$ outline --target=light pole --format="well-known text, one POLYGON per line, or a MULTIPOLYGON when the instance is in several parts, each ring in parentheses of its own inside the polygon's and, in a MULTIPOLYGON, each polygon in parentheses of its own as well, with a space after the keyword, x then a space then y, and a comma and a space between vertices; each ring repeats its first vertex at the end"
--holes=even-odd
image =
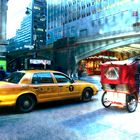
MULTIPOLYGON (((32 20, 33 30, 32 32, 33 36, 33 43, 34 49, 34 53, 33 57, 36 58, 37 58, 37 24, 36 26, 34 22, 33 24, 33 21, 35 22, 35 20, 33 20, 33 17, 32 15, 32 20)), ((25 13, 26 15, 30 15, 32 13, 33 14, 34 11, 31 9, 27 7, 26 8, 26 12, 25 13)))
POLYGON ((30 14, 30 10, 32 13, 32 9, 31 9, 27 7, 26 6, 26 10, 25 14, 28 15, 30 14))
POLYGON ((40 41, 41 39, 43 43, 41 44, 44 45, 45 45, 46 31, 45 32, 46 26, 43 25, 46 25, 46 18, 44 9, 43 12, 41 10, 40 12, 36 11, 33 9, 33 10, 27 7, 26 10, 25 14, 28 15, 30 15, 32 12, 32 35, 33 33, 32 39, 32 43, 34 47, 34 58, 37 58, 37 50, 39 47, 39 43, 41 43, 40 41), (41 28, 43 32, 41 34, 40 31, 38 31, 38 27, 40 30, 41 28), (41 24, 44 26, 40 27, 40 25, 41 24), (44 13, 43 14, 43 15, 40 14, 44 13))

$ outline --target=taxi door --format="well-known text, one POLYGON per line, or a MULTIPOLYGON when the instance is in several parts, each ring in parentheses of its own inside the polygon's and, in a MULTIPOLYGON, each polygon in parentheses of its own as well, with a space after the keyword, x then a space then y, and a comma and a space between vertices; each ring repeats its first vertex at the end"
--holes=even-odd
POLYGON ((65 75, 64 75, 60 73, 53 73, 54 76, 58 85, 59 89, 59 97, 62 98, 60 97, 64 98, 68 98, 75 97, 79 95, 79 86, 74 84, 70 78, 65 75))
POLYGON ((58 98, 59 88, 57 84, 55 83, 54 82, 54 81, 51 74, 49 72, 45 72, 43 73, 35 73, 33 76, 32 83, 32 87, 35 92, 36 93, 39 100, 41 101, 54 100, 56 98, 58 98))

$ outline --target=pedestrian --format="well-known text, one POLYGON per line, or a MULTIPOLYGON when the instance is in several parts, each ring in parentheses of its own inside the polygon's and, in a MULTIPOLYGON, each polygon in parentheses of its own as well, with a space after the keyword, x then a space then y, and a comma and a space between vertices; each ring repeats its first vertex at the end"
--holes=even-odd
POLYGON ((0 67, 0 79, 1 81, 4 80, 5 76, 6 78, 6 73, 3 69, 3 67, 0 67))
POLYGON ((78 78, 79 80, 82 75, 83 71, 83 70, 81 66, 79 67, 78 68, 78 78))

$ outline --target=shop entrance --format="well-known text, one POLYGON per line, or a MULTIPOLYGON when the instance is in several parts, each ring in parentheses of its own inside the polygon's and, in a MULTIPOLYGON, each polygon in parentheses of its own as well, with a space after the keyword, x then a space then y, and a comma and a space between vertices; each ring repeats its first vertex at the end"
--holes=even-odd
POLYGON ((82 70, 82 74, 86 74, 85 73, 88 75, 100 75, 100 65, 105 62, 110 61, 115 61, 119 60, 116 56, 114 52, 108 52, 110 51, 106 52, 108 51, 100 53, 95 56, 91 56, 87 58, 80 61, 78 67, 79 68, 82 70))

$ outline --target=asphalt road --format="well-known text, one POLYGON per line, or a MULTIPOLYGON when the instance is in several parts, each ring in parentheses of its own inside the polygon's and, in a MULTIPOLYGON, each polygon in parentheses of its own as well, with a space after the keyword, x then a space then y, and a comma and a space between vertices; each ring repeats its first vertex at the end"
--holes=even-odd
MULTIPOLYGON (((101 101, 101 97, 103 92, 100 87, 98 95, 94 96, 91 102, 87 102, 85 103, 75 100, 56 102, 41 104, 35 108, 35 110, 29 113, 21 114, 15 114, 11 108, 0 108, 0 140, 139 140, 140 138, 140 124, 139 126, 140 118, 140 109, 139 105, 134 113, 128 113, 126 109, 121 107, 113 106, 107 109, 102 106, 101 101)), ((95 83, 100 86, 99 77, 91 77, 91 82, 95 83)))

